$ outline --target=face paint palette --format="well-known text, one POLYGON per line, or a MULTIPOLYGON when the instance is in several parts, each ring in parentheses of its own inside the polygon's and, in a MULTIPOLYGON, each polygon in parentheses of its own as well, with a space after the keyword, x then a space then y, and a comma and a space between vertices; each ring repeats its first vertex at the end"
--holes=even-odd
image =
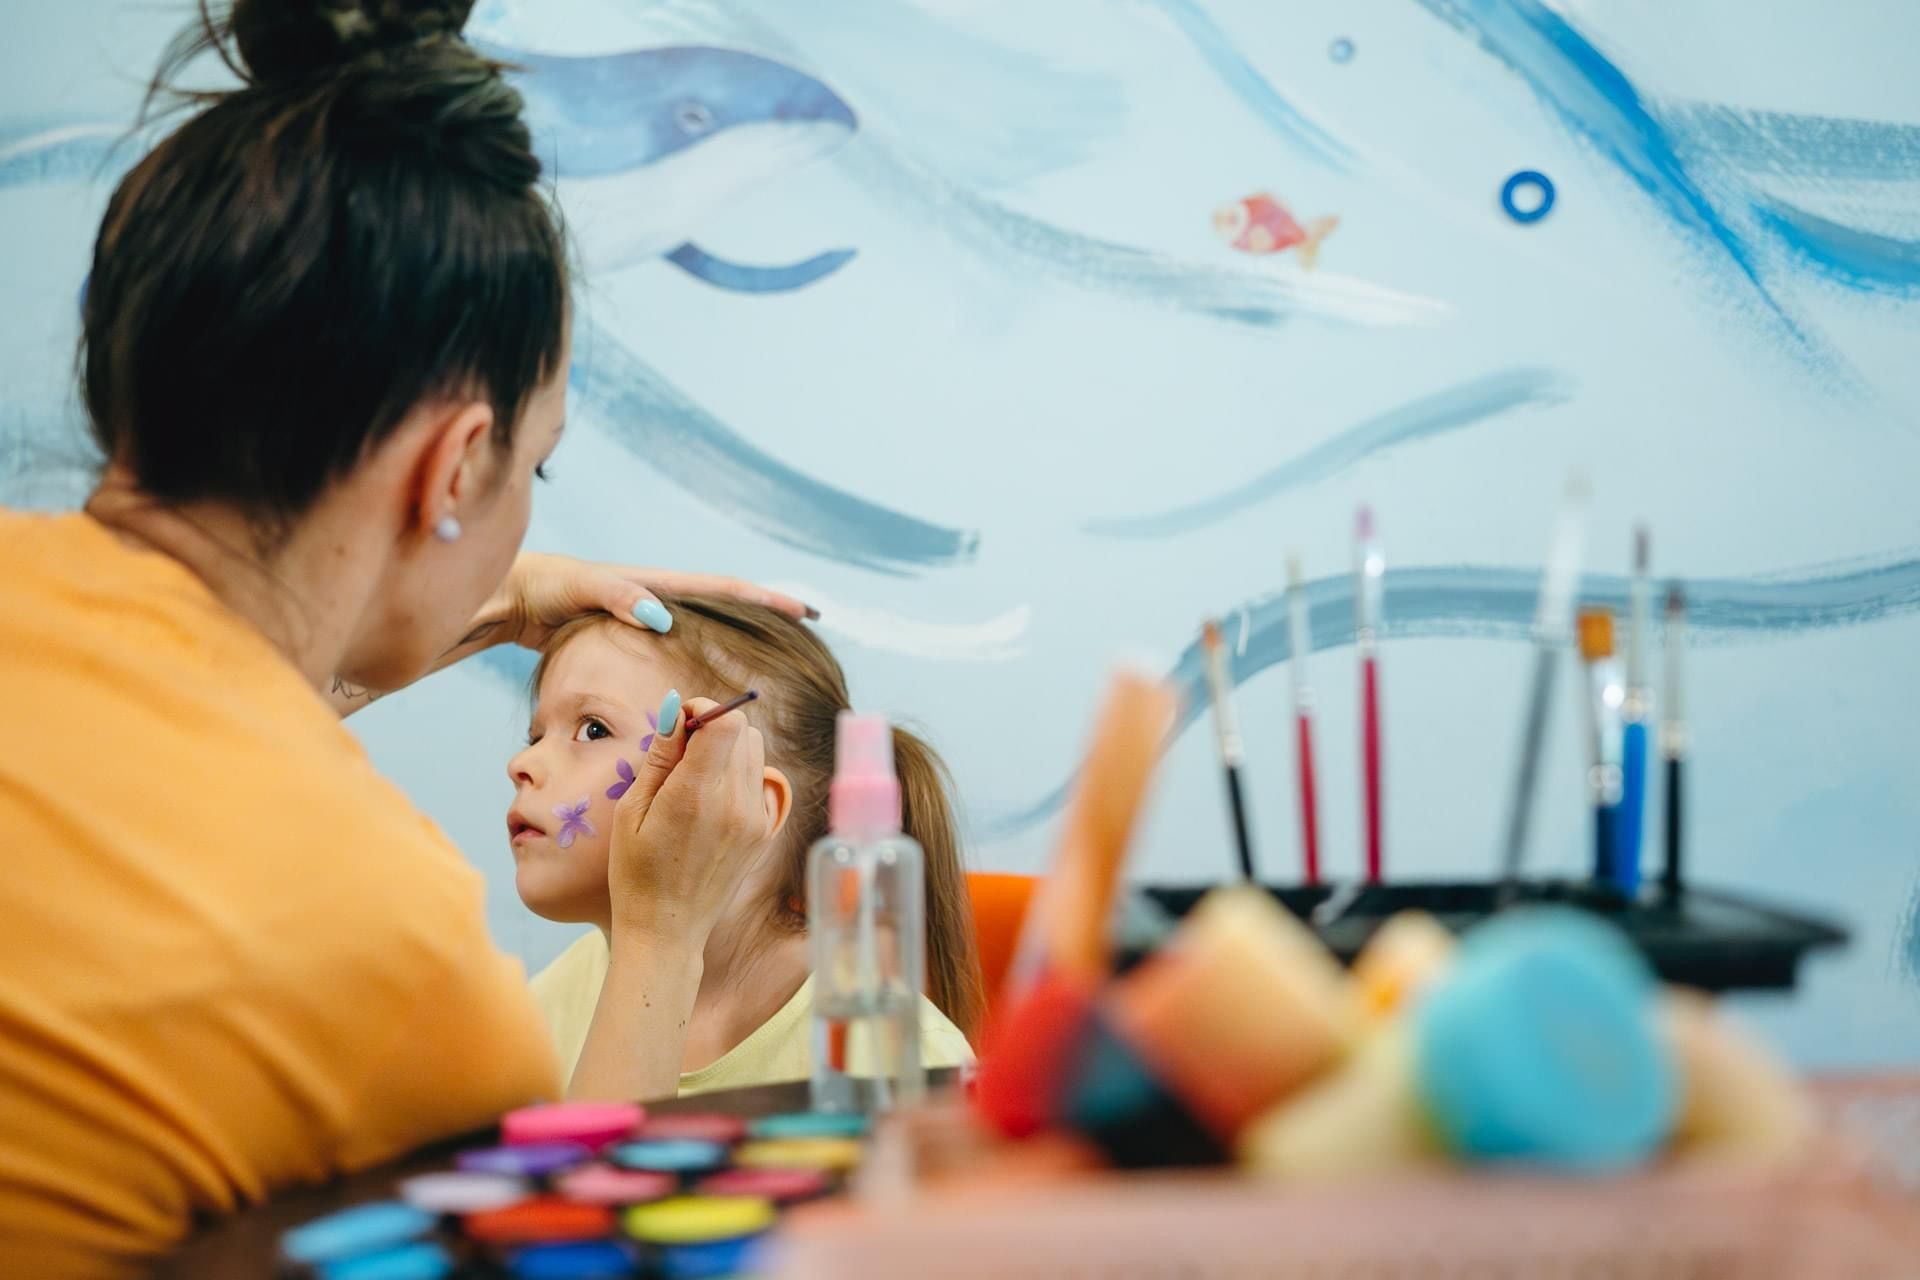
POLYGON ((722 1113, 670 1112, 650 1115, 641 1107, 603 1103, 564 1103, 518 1110, 502 1118, 499 1145, 458 1152, 447 1169, 419 1173, 399 1183, 393 1200, 365 1204, 306 1223, 280 1239, 285 1274, 315 1280, 433 1280, 462 1275, 558 1280, 643 1276, 676 1279, 753 1275, 761 1264, 767 1235, 787 1207, 838 1193, 861 1159, 866 1117, 802 1113, 747 1119, 722 1113))

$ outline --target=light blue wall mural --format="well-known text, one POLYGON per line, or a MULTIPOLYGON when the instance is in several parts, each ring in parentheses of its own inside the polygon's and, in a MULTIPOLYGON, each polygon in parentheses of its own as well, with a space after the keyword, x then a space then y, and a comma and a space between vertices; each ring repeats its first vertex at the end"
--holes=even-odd
MULTIPOLYGON (((1650 524, 1657 572, 1690 582, 1693 857, 1701 878, 1847 920, 1855 946, 1813 964, 1798 998, 1742 1000, 1741 1014, 1809 1064, 1912 1062, 1920 1048, 1920 302, 1920 8, 1890 0, 1768 13, 1728 0, 1673 6, 1653 0, 1056 0, 482 0, 468 33, 514 63, 583 264, 569 437, 535 514, 532 545, 590 556, 754 575, 817 602, 862 702, 921 722, 957 769, 980 866, 1038 869, 1109 659, 1131 654, 1198 690, 1197 621, 1224 618, 1253 761, 1252 819, 1262 862, 1281 876, 1297 866, 1284 669, 1292 654, 1277 592, 1290 548, 1305 559, 1322 722, 1323 848, 1336 875, 1359 866, 1348 531, 1355 502, 1373 503, 1385 534, 1387 868, 1408 878, 1489 874, 1496 862, 1537 572, 1563 475, 1584 466, 1597 493, 1585 596, 1621 605, 1632 526, 1650 524), (1503 212, 1502 187, 1526 170, 1552 184, 1552 207, 1528 222, 1540 184, 1503 212)), ((88 463, 71 388, 74 300, 110 186, 150 139, 124 135, 177 11, 80 0, 15 16, 0 109, 0 501, 59 507, 85 491, 88 463)), ((354 721, 373 752, 488 874, 496 936, 537 965, 569 936, 518 907, 503 832, 505 762, 524 726, 525 655, 496 654, 380 704, 354 721)), ((1229 872, 1226 816, 1208 743, 1190 711, 1170 747, 1136 869, 1143 878, 1197 880, 1229 872)), ((1585 855, 1572 701, 1562 704, 1536 828, 1535 865, 1572 873, 1585 855)))

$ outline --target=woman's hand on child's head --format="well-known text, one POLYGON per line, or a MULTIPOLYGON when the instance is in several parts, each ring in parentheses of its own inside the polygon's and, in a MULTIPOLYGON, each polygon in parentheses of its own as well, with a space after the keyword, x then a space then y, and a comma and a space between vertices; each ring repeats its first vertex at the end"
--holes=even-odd
POLYGON ((695 699, 676 709, 677 695, 669 693, 652 746, 636 768, 634 781, 616 806, 607 864, 613 931, 691 947, 696 955, 773 831, 763 797, 765 752, 763 736, 742 714, 724 715, 706 724, 689 745, 685 721, 719 705, 710 699, 695 699))
POLYGON ((482 609, 476 620, 498 620, 505 628, 496 638, 539 650, 558 626, 585 613, 604 612, 632 625, 659 632, 670 631, 673 620, 654 592, 684 595, 723 595, 766 606, 795 618, 817 617, 817 612, 798 600, 735 578, 588 562, 560 555, 522 552, 494 597, 482 609))

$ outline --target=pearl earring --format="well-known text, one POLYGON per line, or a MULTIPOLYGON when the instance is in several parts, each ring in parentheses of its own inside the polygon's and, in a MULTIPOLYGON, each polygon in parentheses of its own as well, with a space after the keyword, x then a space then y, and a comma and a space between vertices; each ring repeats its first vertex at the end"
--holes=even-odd
POLYGON ((460 523, 455 516, 449 514, 442 517, 434 527, 434 533, 437 538, 444 543, 453 543, 461 537, 463 531, 460 523))

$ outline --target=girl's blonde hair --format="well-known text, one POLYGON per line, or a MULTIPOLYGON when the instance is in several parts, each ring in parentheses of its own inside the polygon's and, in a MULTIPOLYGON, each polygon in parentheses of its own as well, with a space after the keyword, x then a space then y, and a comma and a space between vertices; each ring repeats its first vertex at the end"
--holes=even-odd
MULTIPOLYGON (((676 624, 668 635, 642 638, 628 626, 605 615, 589 615, 566 623, 549 638, 532 679, 536 696, 549 664, 564 646, 589 629, 606 628, 640 652, 639 643, 668 660, 689 690, 720 701, 755 687, 762 696, 745 711, 767 735, 767 762, 785 772, 793 787, 793 808, 783 834, 782 874, 766 905, 769 921, 775 928, 802 931, 806 928, 806 854, 828 830, 828 794, 834 763, 837 714, 850 706, 844 673, 834 655, 810 629, 773 610, 724 596, 662 597, 676 624)), ((956 815, 949 796, 951 779, 944 763, 921 738, 897 726, 892 736, 903 797, 903 829, 925 849, 927 995, 966 1035, 974 1035, 983 1011, 983 985, 956 815)))

